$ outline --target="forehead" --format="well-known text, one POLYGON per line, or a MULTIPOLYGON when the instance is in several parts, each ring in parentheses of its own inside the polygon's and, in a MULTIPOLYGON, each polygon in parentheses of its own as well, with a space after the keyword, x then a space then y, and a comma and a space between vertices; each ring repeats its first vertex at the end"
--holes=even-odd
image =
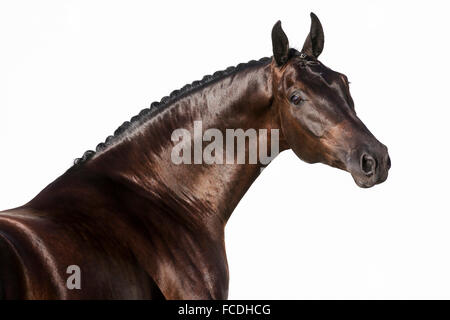
POLYGON ((310 59, 294 58, 290 65, 286 69, 285 73, 286 77, 286 83, 288 87, 293 85, 299 82, 306 86, 332 86, 336 85, 339 87, 346 84, 347 80, 346 76, 329 68, 317 60, 310 59))

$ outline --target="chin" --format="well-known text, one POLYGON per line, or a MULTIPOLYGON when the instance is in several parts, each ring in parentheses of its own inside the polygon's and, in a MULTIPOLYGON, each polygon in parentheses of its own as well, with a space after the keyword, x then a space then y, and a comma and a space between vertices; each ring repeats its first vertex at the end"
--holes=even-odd
POLYGON ((384 182, 387 178, 387 174, 384 176, 380 178, 376 178, 375 176, 369 177, 365 177, 357 176, 352 174, 352 176, 357 186, 361 188, 370 188, 376 185, 384 182))

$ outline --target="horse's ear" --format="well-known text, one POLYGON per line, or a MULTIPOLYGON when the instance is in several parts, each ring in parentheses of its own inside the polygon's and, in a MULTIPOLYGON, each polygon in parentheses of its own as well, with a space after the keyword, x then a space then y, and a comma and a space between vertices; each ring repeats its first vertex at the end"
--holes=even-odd
POLYGON ((303 47, 302 52, 308 55, 312 56, 316 58, 320 55, 324 47, 324 35, 322 26, 318 18, 315 14, 311 12, 310 17, 311 15, 311 22, 310 33, 306 39, 303 47))
POLYGON ((278 66, 282 66, 287 62, 289 53, 289 44, 288 39, 281 26, 281 21, 277 21, 272 30, 272 39, 273 55, 276 62, 278 66))

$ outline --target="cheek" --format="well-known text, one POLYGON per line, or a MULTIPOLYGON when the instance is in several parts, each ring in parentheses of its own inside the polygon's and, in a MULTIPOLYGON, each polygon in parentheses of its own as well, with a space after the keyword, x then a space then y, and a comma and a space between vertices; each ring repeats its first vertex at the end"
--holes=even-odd
POLYGON ((301 106, 297 109, 293 109, 292 112, 293 117, 300 123, 302 127, 306 129, 309 133, 318 138, 323 136, 325 132, 325 127, 324 123, 326 123, 325 119, 312 107, 306 104, 301 106))
POLYGON ((302 124, 297 115, 292 114, 291 107, 288 107, 281 111, 281 125, 284 136, 289 146, 299 158, 310 163, 314 163, 321 160, 318 154, 322 154, 322 147, 320 143, 320 139, 311 134, 307 128, 302 124))

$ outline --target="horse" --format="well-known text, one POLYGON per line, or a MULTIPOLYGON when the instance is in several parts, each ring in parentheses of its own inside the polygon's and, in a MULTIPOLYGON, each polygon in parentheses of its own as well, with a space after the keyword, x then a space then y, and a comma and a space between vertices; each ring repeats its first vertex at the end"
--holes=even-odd
MULTIPOLYGON (((94 150, 87 151, 63 174, 45 188, 26 205, 0 212, 0 299, 227 299, 229 274, 224 242, 224 228, 235 207, 265 166, 261 160, 254 163, 219 162, 177 163, 173 162, 174 131, 180 128, 193 133, 195 121, 201 121, 203 128, 222 133, 229 129, 267 129, 269 133, 258 141, 270 145, 277 142, 280 152, 290 149, 306 163, 321 163, 349 172, 359 187, 368 188, 386 180, 391 165, 387 147, 377 140, 357 116, 346 76, 327 67, 318 60, 324 46, 323 28, 317 16, 311 12, 311 26, 301 51, 292 49, 279 21, 274 25, 271 33, 273 56, 239 65, 213 74, 173 92, 126 122, 94 150)), ((237 148, 234 158, 244 155, 249 158, 250 144, 247 139, 242 148, 237 148)))

